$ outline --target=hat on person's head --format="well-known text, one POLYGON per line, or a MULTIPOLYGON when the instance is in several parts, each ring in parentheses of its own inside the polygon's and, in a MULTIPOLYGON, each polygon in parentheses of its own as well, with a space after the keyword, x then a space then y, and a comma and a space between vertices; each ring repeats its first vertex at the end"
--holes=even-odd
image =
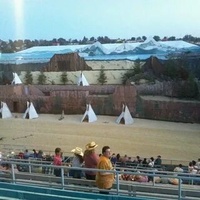
POLYGON ((98 145, 93 141, 89 143, 86 145, 86 150, 91 150, 95 149, 98 145))
POLYGON ((73 152, 75 154, 83 156, 82 148, 76 147, 76 148, 71 150, 71 152, 73 152))

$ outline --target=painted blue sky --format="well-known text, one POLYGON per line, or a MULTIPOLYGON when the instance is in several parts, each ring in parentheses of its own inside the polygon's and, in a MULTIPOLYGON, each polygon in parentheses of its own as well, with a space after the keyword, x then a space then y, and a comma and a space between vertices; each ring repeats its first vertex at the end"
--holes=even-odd
POLYGON ((88 38, 102 36, 107 36, 110 38, 122 38, 127 39, 133 37, 144 36, 152 36, 157 35, 161 37, 170 36, 182 37, 187 34, 200 37, 200 14, 199 10, 200 6, 200 0, 117 0, 0 0, 0 39, 4 40, 13 39, 45 39, 49 40, 54 38, 58 38, 62 37, 66 39, 81 39, 85 36, 88 38))

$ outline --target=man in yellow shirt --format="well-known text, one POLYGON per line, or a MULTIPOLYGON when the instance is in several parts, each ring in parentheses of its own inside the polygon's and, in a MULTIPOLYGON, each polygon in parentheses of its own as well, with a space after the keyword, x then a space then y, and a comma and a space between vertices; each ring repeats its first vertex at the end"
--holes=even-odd
MULTIPOLYGON (((101 189, 107 189, 107 190, 111 189, 114 181, 114 173, 108 172, 97 172, 96 177, 96 183, 98 188, 101 189)), ((101 156, 97 165, 97 169, 112 170, 113 170, 113 167, 111 161, 110 162, 111 151, 109 146, 104 146, 102 149, 102 156, 101 156)), ((99 193, 107 194, 110 192, 99 191, 101 192, 99 193)))

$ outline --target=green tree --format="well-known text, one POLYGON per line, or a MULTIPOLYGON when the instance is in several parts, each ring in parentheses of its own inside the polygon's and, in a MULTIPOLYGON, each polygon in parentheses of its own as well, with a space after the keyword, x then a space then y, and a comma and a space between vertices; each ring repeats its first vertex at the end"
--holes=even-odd
POLYGON ((160 37, 156 35, 153 37, 155 41, 160 41, 160 37))
POLYGON ((193 74, 191 73, 189 76, 188 81, 184 82, 187 84, 184 85, 183 92, 184 96, 190 98, 197 98, 199 94, 197 82, 196 83, 195 78, 193 74))
POLYGON ((58 41, 60 45, 67 45, 67 43, 65 39, 63 38, 59 38, 58 41))
POLYGON ((146 36, 142 36, 143 41, 144 41, 148 38, 146 36))
POLYGON ((82 44, 86 44, 88 40, 88 38, 84 36, 82 40, 82 44))
POLYGON ((49 80, 49 82, 51 85, 55 85, 55 81, 53 80, 49 80))
POLYGON ((92 37, 88 40, 92 42, 96 40, 94 39, 96 38, 92 37))
POLYGON ((138 42, 142 40, 142 38, 140 36, 136 38, 137 43, 138 42))
POLYGON ((133 70, 134 72, 134 74, 140 74, 142 72, 141 68, 141 64, 139 59, 135 61, 133 70))
POLYGON ((171 79, 172 80, 177 80, 179 76, 177 63, 175 62, 178 62, 172 59, 169 59, 165 64, 164 74, 166 77, 171 79))
POLYGON ((31 84, 32 84, 33 80, 33 77, 31 71, 27 71, 25 75, 25 84, 28 84, 26 85, 31 84))
POLYGON ((44 72, 40 72, 40 75, 38 77, 38 84, 44 85, 46 82, 46 74, 45 76, 44 72))
POLYGON ((137 39, 135 37, 131 37, 131 40, 134 41, 137 39))
POLYGON ((130 78, 142 73, 141 65, 140 60, 136 60, 134 64, 134 66, 133 66, 125 72, 122 76, 122 83, 125 84, 126 84, 127 80, 131 79, 130 78))
POLYGON ((100 84, 102 85, 106 83, 107 81, 107 75, 106 77, 104 66, 101 66, 100 73, 98 79, 97 79, 100 84))
POLYGON ((68 81, 68 76, 66 71, 62 73, 61 76, 60 80, 62 84, 63 82, 64 86, 68 81))
POLYGON ((176 37, 174 36, 170 36, 168 39, 168 41, 175 41, 176 39, 176 37))

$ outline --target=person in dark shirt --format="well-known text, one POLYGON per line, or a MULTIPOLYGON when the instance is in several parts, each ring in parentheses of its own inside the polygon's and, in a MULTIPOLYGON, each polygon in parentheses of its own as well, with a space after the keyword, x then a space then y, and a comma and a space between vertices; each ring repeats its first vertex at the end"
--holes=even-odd
POLYGON ((159 156, 161 155, 157 156, 157 158, 154 163, 154 166, 157 167, 161 167, 162 163, 161 156, 159 156))
POLYGON ((149 166, 148 165, 147 158, 144 158, 142 162, 142 166, 145 167, 149 166))
POLYGON ((117 161, 117 157, 116 157, 115 153, 113 153, 110 159, 112 164, 113 164, 113 167, 115 165, 117 161))

